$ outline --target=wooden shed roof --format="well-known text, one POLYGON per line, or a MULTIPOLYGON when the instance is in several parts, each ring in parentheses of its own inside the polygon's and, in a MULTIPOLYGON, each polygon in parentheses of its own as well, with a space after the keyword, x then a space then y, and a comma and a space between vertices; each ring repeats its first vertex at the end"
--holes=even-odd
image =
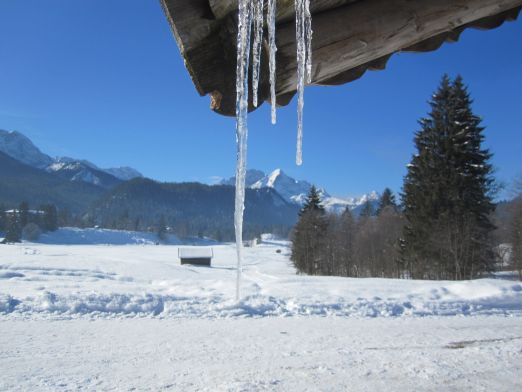
MULTIPOLYGON (((466 28, 491 29, 517 18, 522 8, 522 0, 310 0, 314 33, 312 42, 313 56, 312 85, 339 85, 358 79, 368 70, 383 70, 391 56, 398 52, 423 52, 437 50, 444 42, 456 42, 466 28)), ((170 24, 190 75, 199 94, 211 96, 211 108, 220 114, 235 115, 235 81, 236 59, 237 15, 238 0, 160 0, 170 24)), ((296 92, 296 62, 294 0, 278 0, 277 31, 277 105, 287 105, 296 92)), ((265 44, 264 49, 259 94, 260 103, 270 99, 269 93, 267 49, 265 44)))

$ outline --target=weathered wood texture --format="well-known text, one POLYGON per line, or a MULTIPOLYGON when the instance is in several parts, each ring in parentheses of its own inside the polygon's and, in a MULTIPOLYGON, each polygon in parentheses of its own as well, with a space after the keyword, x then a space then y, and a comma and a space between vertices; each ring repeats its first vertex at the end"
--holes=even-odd
MULTIPOLYGON (((445 42, 455 42, 466 28, 491 29, 508 20, 516 19, 522 7, 522 0, 312 0, 313 26, 314 33, 312 42, 313 54, 312 85, 335 85, 350 82, 360 77, 368 70, 384 69, 389 58, 395 53, 402 51, 421 52, 435 50, 445 42)), ((173 31, 190 74, 200 95, 209 94, 213 97, 212 109, 221 114, 235 115, 236 17, 237 0, 160 0, 170 21, 173 31)), ((277 29, 277 105, 285 105, 292 99, 296 89, 295 23, 293 19, 293 0, 280 0, 277 29)), ((261 102, 269 100, 268 76, 265 45, 264 62, 259 93, 261 102)))
MULTIPOLYGON (((221 19, 233 12, 237 12, 238 6, 238 0, 209 0, 210 6, 216 19, 221 19)), ((281 23, 287 21, 295 19, 295 0, 277 0, 277 23, 281 23)), ((311 13, 315 14, 326 10, 330 10, 342 5, 362 0, 311 0, 310 5, 311 13)), ((265 1, 265 9, 268 2, 269 1, 265 1)))

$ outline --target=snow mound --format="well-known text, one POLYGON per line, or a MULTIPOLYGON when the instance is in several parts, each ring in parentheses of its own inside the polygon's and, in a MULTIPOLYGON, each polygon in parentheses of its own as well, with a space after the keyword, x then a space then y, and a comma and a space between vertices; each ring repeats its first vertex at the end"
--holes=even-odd
POLYGON ((418 295, 412 295, 407 298, 392 298, 382 299, 378 297, 349 299, 341 297, 325 301, 309 298, 286 298, 257 294, 247 296, 238 303, 224 295, 194 296, 165 295, 154 293, 135 294, 131 293, 82 293, 58 294, 47 290, 38 295, 22 298, 15 298, 7 294, 0 295, 0 314, 24 315, 24 314, 87 315, 98 317, 122 315, 157 316, 172 318, 223 318, 319 316, 354 317, 409 317, 444 316, 513 315, 522 316, 522 285, 516 284, 495 294, 486 290, 483 296, 475 292, 471 300, 466 296, 448 294, 455 288, 441 289, 448 298, 442 299, 437 296, 429 298, 418 295))

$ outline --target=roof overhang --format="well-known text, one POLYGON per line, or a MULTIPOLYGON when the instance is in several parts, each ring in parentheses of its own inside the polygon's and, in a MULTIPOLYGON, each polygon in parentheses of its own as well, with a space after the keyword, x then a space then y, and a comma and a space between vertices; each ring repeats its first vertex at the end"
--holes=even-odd
MULTIPOLYGON (((522 0, 311 0, 311 8, 314 33, 312 42, 313 56, 312 85, 339 85, 358 79, 368 70, 383 70, 391 56, 399 52, 423 52, 437 50, 444 42, 456 42, 464 30, 469 28, 492 29, 517 18, 522 6, 522 0)), ((199 94, 211 96, 211 108, 219 114, 235 116, 235 89, 237 22, 237 0, 160 0, 170 24, 187 69, 199 94)), ((287 105, 296 93, 296 77, 297 71, 295 37, 295 23, 293 19, 294 0, 279 0, 277 22, 277 75, 276 92, 278 105, 287 105)), ((259 90, 259 102, 270 101, 266 45, 265 41, 259 90)))

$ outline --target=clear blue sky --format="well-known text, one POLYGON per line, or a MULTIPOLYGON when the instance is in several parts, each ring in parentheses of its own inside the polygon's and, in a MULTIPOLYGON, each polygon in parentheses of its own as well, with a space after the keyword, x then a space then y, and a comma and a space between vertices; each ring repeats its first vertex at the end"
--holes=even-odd
MULTIPOLYGON (((0 128, 25 132, 46 154, 88 159, 103 167, 130 165, 157 180, 211 182, 214 176, 228 177, 233 174, 235 162, 235 121, 210 112, 208 98, 199 96, 191 82, 158 1, 154 0, 43 0, 4 1, 0 2, 0 128)), ((462 74, 475 100, 474 111, 484 118, 488 146, 495 155, 493 160, 499 180, 507 182, 522 170, 522 21, 516 21, 492 31, 466 31, 459 43, 444 46, 436 52, 425 54, 403 54, 394 56, 385 71, 367 73, 361 80, 339 87, 308 87, 305 94, 304 166, 295 167, 296 102, 278 111, 278 125, 271 126, 268 105, 250 115, 249 167, 267 171, 280 167, 294 177, 309 180, 340 196, 355 195, 389 186, 396 191, 400 190, 405 170, 413 152, 413 132, 418 129, 417 120, 428 111, 427 101, 444 73, 462 74)))

